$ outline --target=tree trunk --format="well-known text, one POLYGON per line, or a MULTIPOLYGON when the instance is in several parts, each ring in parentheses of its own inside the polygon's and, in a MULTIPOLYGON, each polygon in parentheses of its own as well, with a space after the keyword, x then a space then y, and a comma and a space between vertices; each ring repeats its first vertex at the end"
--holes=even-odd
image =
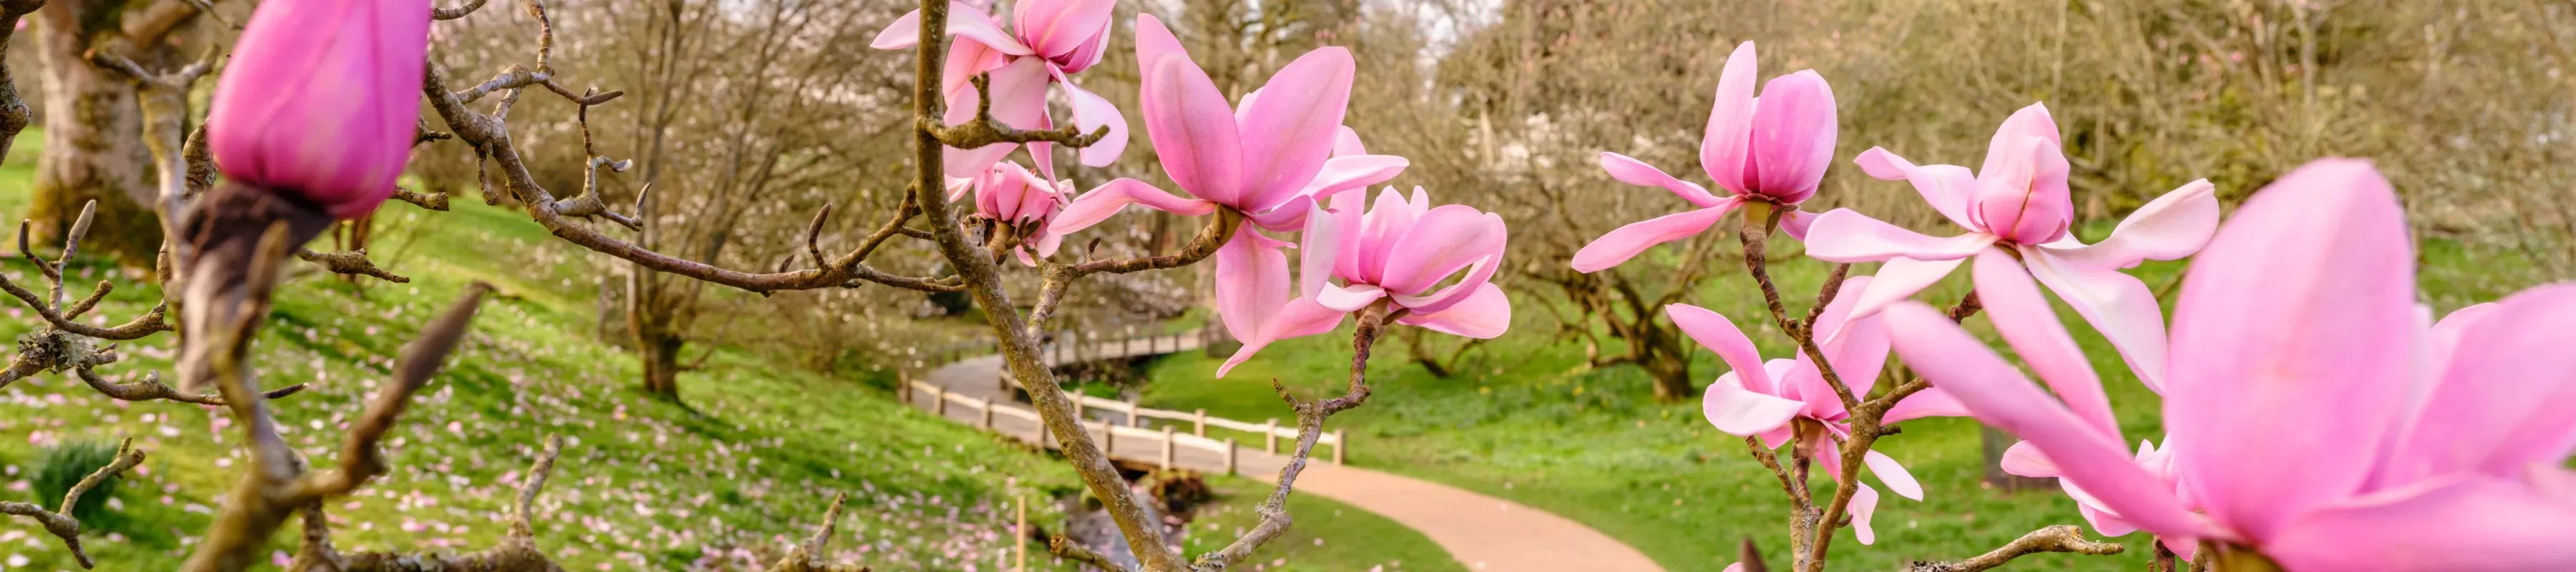
POLYGON ((1697 395, 1699 386, 1694 383, 1689 371, 1688 359, 1685 355, 1669 352, 1652 352, 1638 363, 1649 373, 1653 381, 1654 395, 1659 402, 1676 402, 1685 400, 1697 395))
POLYGON ((38 166, 34 200, 27 218, 33 220, 38 244, 57 243, 86 201, 97 200, 96 218, 82 246, 110 253, 127 267, 150 268, 161 242, 159 222, 150 207, 154 197, 150 154, 142 142, 140 114, 133 87, 127 80, 88 62, 84 55, 97 35, 116 30, 119 2, 60 0, 49 3, 35 13, 39 55, 42 59, 45 147, 38 166))
POLYGON ((638 348, 643 367, 643 387, 649 393, 676 402, 680 401, 676 375, 683 368, 679 362, 679 355, 685 341, 677 336, 653 334, 637 336, 638 348))

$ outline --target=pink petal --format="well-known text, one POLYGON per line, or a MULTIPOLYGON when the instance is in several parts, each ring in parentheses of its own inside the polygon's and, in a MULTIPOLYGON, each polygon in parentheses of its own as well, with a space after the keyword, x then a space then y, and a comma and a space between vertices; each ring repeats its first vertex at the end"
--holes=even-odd
POLYGON ((1995 328, 2023 360, 2078 416, 2103 434, 2122 441, 2118 425, 2098 376, 2027 272, 2010 255, 1992 249, 1977 256, 1973 276, 1977 294, 1995 328))
POLYGON ((2068 183, 2071 168, 2058 146, 2050 140, 2025 136, 2006 144, 2005 135, 1998 133, 1997 149, 2005 154, 1988 156, 1988 167, 1978 173, 1978 183, 1969 214, 1978 227, 2013 242, 2028 245, 2046 244, 2064 236, 2072 218, 2071 190, 2068 183))
POLYGON ((1326 160, 1319 171, 1299 194, 1324 200, 1348 190, 1357 190, 1393 179, 1407 168, 1409 161, 1403 157, 1383 155, 1347 154, 1326 160))
POLYGON ((1052 221, 1048 232, 1058 234, 1069 234, 1099 223, 1116 214, 1127 205, 1138 204, 1148 208, 1186 216, 1198 216, 1214 212, 1218 205, 1208 201, 1191 199, 1173 195, 1147 183, 1133 179, 1121 178, 1112 181, 1072 201, 1052 221))
POLYGON ((2290 570, 2365 570, 2389 572, 2496 572, 2576 569, 2576 542, 2570 542, 2568 532, 2576 529, 2576 506, 2555 502, 2516 482, 2488 477, 2472 477, 2424 483, 2418 486, 2382 492, 2325 508, 2285 524, 2276 536, 2260 545, 2262 552, 2290 570))
POLYGON ((1746 389, 1738 375, 1731 373, 1721 376, 1709 386, 1703 396, 1703 412, 1706 419, 1719 431, 1738 436, 1755 436, 1783 427, 1805 407, 1803 403, 1746 389))
POLYGON ((1260 98, 1244 102, 1239 127, 1242 139, 1244 194, 1242 206, 1249 210, 1265 209, 1288 199, 1311 182, 1328 158, 1347 109, 1355 65, 1347 50, 1337 47, 1327 47, 1308 52, 1278 71, 1262 88, 1260 98))
POLYGON ((1904 467, 1891 457, 1878 451, 1873 450, 1865 453, 1864 462, 1890 490, 1902 497, 1917 501, 1923 500, 1923 490, 1920 484, 1904 467))
MULTIPOLYGON (((1340 242, 1347 239, 1346 234, 1355 234, 1357 230, 1346 224, 1355 217, 1340 216, 1310 202, 1306 207, 1309 211, 1300 234, 1298 296, 1317 300, 1322 290, 1328 286, 1337 258, 1341 252, 1340 242)), ((1356 308, 1339 308, 1348 311, 1356 308)))
POLYGON ((1964 167, 1949 165, 1918 166, 1903 158, 1878 147, 1873 147, 1857 157, 1854 162, 1873 178, 1884 180, 1904 179, 1910 182, 1929 206, 1962 228, 1974 229, 1981 228, 1968 217, 1968 208, 1976 188, 1975 176, 1964 167))
POLYGON ((1847 511, 1851 516, 1851 526, 1857 540, 1864 545, 1874 544, 1875 536, 1871 521, 1880 499, 1880 494, 1868 485, 1855 483, 1856 489, 1847 506, 1847 511))
POLYGON ((1511 311, 1508 298, 1500 288, 1491 284, 1483 284, 1464 300, 1442 311, 1424 314, 1410 314, 1397 321, 1402 324, 1422 327, 1443 333, 1478 339, 1490 339, 1504 334, 1510 325, 1511 311))
POLYGON ((2214 186, 2205 180, 2196 180, 2154 200, 2131 214, 2116 227, 2111 235, 2098 244, 2066 249, 2046 248, 2069 262, 2103 268, 2128 268, 2144 260, 2175 260, 2198 252, 2209 240, 2220 220, 2220 205, 2214 194, 2214 186))
POLYGON ((2431 396, 2408 434, 2402 435, 2399 453, 2382 467, 2400 481, 2464 471, 2503 477, 2517 476, 2531 463, 2564 463, 2576 447, 2576 350, 2576 283, 2531 289, 2503 300, 2484 316, 2472 315, 2431 396))
POLYGON ((2369 475, 2382 438, 2400 421, 2410 362, 2410 335, 2414 328, 2412 254, 2399 201, 2387 184, 2365 161, 2327 159, 2296 169, 2250 199, 2194 262, 2177 305, 2172 340, 2172 373, 2165 382, 2165 423, 2173 439, 2190 444, 2176 452, 2182 480, 2191 483, 2202 505, 2214 518, 2260 542, 2281 530, 2289 518, 2352 494, 2369 475))
POLYGON ((1922 261, 1901 257, 1887 260, 1877 272, 1870 288, 1861 292, 1853 311, 1854 315, 1864 317, 1875 315, 1889 306, 1907 299, 1924 289, 1936 284, 1964 262, 1966 258, 1932 261, 1922 261))
POLYGON ((1366 155, 1367 151, 1356 131, 1346 126, 1342 126, 1337 130, 1333 148, 1334 156, 1343 156, 1366 155))
POLYGON ((963 37, 951 40, 949 52, 944 63, 941 90, 947 97, 948 109, 943 119, 953 123, 961 123, 972 117, 972 111, 978 102, 970 88, 973 77, 1002 67, 1011 62, 1011 57, 972 40, 963 37))
MULTIPOLYGON (((1871 276, 1851 277, 1843 283, 1835 299, 1816 320, 1816 335, 1838 377, 1857 395, 1865 395, 1873 389, 1888 355, 1890 340, 1884 324, 1873 316, 1857 316, 1853 311, 1862 292, 1872 289, 1875 281, 1871 276)), ((1798 357, 1802 369, 1811 373, 1799 379, 1813 382, 1813 386, 1802 390, 1801 396, 1817 404, 1831 404, 1823 413, 1837 413, 1843 410, 1838 397, 1824 381, 1820 372, 1814 372, 1810 359, 1802 352, 1798 357)))
POLYGON ((2029 441, 2018 441, 2008 447, 1999 463, 1999 468, 2009 474, 2026 477, 2039 478, 2053 478, 2063 475, 2063 471, 2040 450, 2029 441))
POLYGON ((1338 327, 1346 313, 1320 306, 1308 299, 1300 298, 1289 302, 1269 318, 1258 337, 1245 339, 1243 346, 1217 369, 1216 377, 1222 378, 1235 366, 1246 360, 1271 343, 1290 338, 1326 333, 1338 327))
MULTIPOLYGON (((1031 55, 1033 51, 1004 30, 983 10, 961 2, 951 2, 949 7, 947 33, 977 42, 1010 55, 1020 56, 1031 55)), ((877 49, 904 49, 914 47, 919 42, 920 15, 917 9, 899 18, 880 33, 870 46, 877 49)))
POLYGON ((1151 142, 1166 173, 1183 189, 1210 202, 1242 209, 1245 151, 1230 107, 1211 79, 1189 57, 1169 31, 1150 13, 1137 16, 1137 40, 1140 68, 1145 71, 1140 88, 1139 103, 1151 142))
POLYGON ((1290 301, 1293 289, 1285 256, 1279 251, 1285 244, 1265 236, 1251 226, 1243 226, 1215 255, 1216 272, 1215 287, 1217 309, 1228 332, 1238 340, 1260 340, 1274 317, 1290 301))
POLYGON ((1386 296, 1384 290, 1376 286, 1363 284, 1345 287, 1329 285, 1320 288, 1316 296, 1317 302, 1326 307, 1347 312, 1357 311, 1386 296))
POLYGON ((1809 256, 1821 260, 1846 263, 1879 262, 1901 257, 1928 261, 1961 259, 1981 251, 1997 240, 1994 235, 1974 232, 1947 238, 1930 237, 1865 216, 1847 209, 1836 209, 1820 216, 1813 224, 1807 242, 1809 256))
POLYGON ((1128 126, 1122 112, 1107 100, 1068 81, 1060 81, 1070 100, 1075 124, 1087 134, 1105 126, 1109 130, 1104 137, 1079 151, 1080 160, 1085 166, 1104 167, 1114 162, 1122 153, 1128 141, 1128 126))
POLYGON ((1307 215, 1317 203, 1314 197, 1301 195, 1292 197, 1287 201, 1267 210, 1249 213, 1248 218, 1251 223, 1265 230, 1280 231, 1292 231, 1306 224, 1307 215))
POLYGON ((1019 37, 1024 38, 1035 53, 1049 57, 1072 52, 1099 35, 1108 26, 1115 7, 1115 0, 1022 0, 1015 3, 1014 25, 1019 37))
POLYGON ((1889 409, 1882 421, 1887 424, 1928 417, 1953 417, 1970 415, 1965 406, 1941 388, 1933 387, 1916 393, 1897 403, 1889 409))
POLYGON ((1756 50, 1753 42, 1744 42, 1737 47, 1727 59, 1715 91, 1713 107, 1705 132, 1700 154, 1702 166, 1717 186, 1740 194, 1747 188, 1748 178, 1745 168, 1752 158, 1752 134, 1756 111, 1754 95, 1758 72, 1756 50))
POLYGON ((1992 172, 2009 170, 2008 163, 2015 160, 2013 156, 2027 148, 2024 140, 2033 138, 2043 140, 2046 146, 2054 148, 2062 145, 2061 138, 2052 116, 2043 103, 2034 103, 2018 110, 2004 121, 1991 138, 1985 161, 1978 171, 1981 177, 1992 172))
MULTIPOLYGON (((1009 126, 1026 129, 1046 128, 1046 89, 1048 85, 1048 70, 1040 59, 1022 58, 989 73, 992 98, 990 111, 995 119, 1009 126)), ((1019 147, 1013 143, 996 143, 972 149, 947 148, 945 155, 945 168, 954 173, 980 172, 1019 147)), ((979 96, 972 84, 959 89, 950 99, 947 123, 960 124, 974 120, 979 96)))
POLYGON ((2067 262, 2044 250, 2026 247, 2021 250, 2029 274, 2044 284, 2101 333, 2121 355, 2141 382, 2150 389, 2162 392, 2166 377, 2168 350, 2162 313, 2152 292, 2137 278, 2108 267, 2090 267, 2067 262))
POLYGON ((2137 530, 2135 526, 2119 518, 2117 514, 2085 505, 2078 504, 2079 512, 2087 522, 2093 526, 2096 533, 2106 537, 2114 537, 2126 535, 2137 530))
POLYGON ((1720 572, 1743 572, 1743 564, 1739 562, 1729 564, 1726 568, 1725 568, 1720 572))
POLYGON ((1781 231, 1796 240, 1804 241, 1813 223, 1820 215, 1799 210, 1789 210, 1782 214, 1779 224, 1781 231))
POLYGON ((420 14, 430 9, 428 0, 399 0, 354 3, 323 0, 279 0, 262 3, 251 17, 224 72, 218 79, 209 119, 243 127, 210 132, 214 160, 227 177, 313 202, 339 219, 364 216, 390 197, 414 146, 430 24, 420 14))
POLYGON ((1895 332, 1895 350, 1908 365, 1961 401, 1979 419, 2034 443, 2065 472, 2064 478, 2076 482, 2139 527, 2162 534, 2205 536, 2209 527, 2178 500, 2171 484, 2142 470, 2118 442, 2099 432, 2040 389, 1938 311, 1918 303, 1905 303, 1889 309, 1884 315, 1895 332))
MULTIPOLYGON (((887 50, 908 49, 918 46, 921 11, 916 9, 899 17, 882 30, 869 46, 874 49, 887 50)), ((952 12, 956 11, 952 5, 952 12)))
POLYGON ((1739 376, 1745 376, 1746 386, 1754 391, 1777 395, 1776 384, 1760 356, 1756 347, 1730 320, 1715 312, 1696 306, 1685 304, 1672 304, 1665 307, 1665 312, 1679 330, 1698 344, 1716 354, 1739 376))
POLYGON ((1741 201, 1728 201, 1717 206, 1668 215, 1624 226, 1596 239, 1579 250, 1573 260, 1573 268, 1580 272, 1591 273, 1617 266, 1659 244, 1687 238, 1709 229, 1739 205, 1741 201))
MULTIPOLYGON (((1479 212, 1472 207, 1452 204, 1433 208, 1397 239, 1379 284, 1397 295, 1417 295, 1425 292, 1449 276, 1479 261, 1498 258, 1503 252, 1507 238, 1505 226, 1499 215, 1479 212)), ((1487 265, 1484 275, 1490 278, 1492 265, 1487 265)))
MULTIPOLYGON (((1392 187, 1386 187, 1379 195, 1364 217, 1359 240, 1344 242, 1345 254, 1336 265, 1337 274, 1355 282, 1381 283, 1390 253, 1404 232, 1412 226, 1414 221, 1427 212, 1427 208, 1417 209, 1392 187)), ((1361 198, 1347 193, 1334 197, 1335 210, 1356 209, 1361 198), (1350 207, 1339 206, 1346 201, 1352 203, 1350 207)))
POLYGON ((1641 161, 1618 153, 1604 152, 1600 154, 1600 162, 1605 171, 1618 181, 1634 185, 1666 188, 1699 208, 1716 207, 1722 200, 1699 185, 1677 179, 1652 166, 1641 161))
POLYGON ((1757 105, 1750 138, 1752 154, 1760 166, 1749 183, 1760 193, 1785 204, 1796 204, 1812 196, 1832 162, 1837 132, 1835 104, 1829 85, 1811 69, 1772 79, 1765 85, 1757 105))

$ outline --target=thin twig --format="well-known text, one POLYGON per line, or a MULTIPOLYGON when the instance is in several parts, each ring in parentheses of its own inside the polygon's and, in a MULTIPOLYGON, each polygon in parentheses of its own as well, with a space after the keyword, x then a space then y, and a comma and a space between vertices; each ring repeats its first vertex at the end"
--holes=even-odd
POLYGON ((1975 572, 1996 568, 2022 556, 2040 553, 2073 553, 2093 555, 2114 555, 2122 553, 2125 547, 2116 543, 2097 542, 2084 539, 2079 528, 2071 525, 2056 525, 2035 530, 2004 546, 1979 556, 1956 562, 1913 562, 1910 572, 1975 572))

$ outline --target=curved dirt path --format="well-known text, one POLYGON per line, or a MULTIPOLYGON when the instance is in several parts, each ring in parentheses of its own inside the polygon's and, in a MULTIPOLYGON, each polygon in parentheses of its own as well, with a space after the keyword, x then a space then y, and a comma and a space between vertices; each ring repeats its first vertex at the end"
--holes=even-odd
MULTIPOLYGON (((1373 512, 1423 533, 1472 572, 1554 572, 1578 570, 1604 572, 1662 572, 1662 568, 1640 552, 1580 523, 1525 505, 1448 486, 1330 462, 1318 456, 1298 475, 1296 491, 1321 496, 1373 512)), ((1009 403, 1013 396, 1000 381, 1001 358, 989 355, 960 360, 932 371, 924 382, 946 389, 951 398, 1009 403)), ((1053 439, 1040 439, 1040 426, 1028 419, 1006 415, 986 415, 970 405, 945 407, 945 418, 971 424, 989 424, 992 431, 1053 447, 1053 439)), ((1197 340, 1162 338, 1154 342, 1135 340, 1099 344, 1087 357, 1130 357, 1197 349, 1197 340)), ((1289 458, 1263 452, 1259 442, 1236 454, 1237 473, 1273 483, 1289 458)), ((1158 439, 1120 434, 1106 441, 1112 458, 1143 463, 1160 462, 1163 443, 1158 439)), ((1174 451, 1174 465, 1210 472, 1223 472, 1223 453, 1181 446, 1174 451)), ((913 390, 907 404, 932 409, 934 395, 913 390)), ((1125 417, 1094 409, 1096 419, 1125 417)))

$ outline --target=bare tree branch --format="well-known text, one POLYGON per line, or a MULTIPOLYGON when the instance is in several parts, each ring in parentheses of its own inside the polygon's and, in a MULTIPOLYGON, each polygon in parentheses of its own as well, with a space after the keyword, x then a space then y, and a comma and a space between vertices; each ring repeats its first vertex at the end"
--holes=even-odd
POLYGON ((2018 557, 2040 553, 2073 553, 2093 555, 2115 555, 2123 552, 2125 546, 2115 543, 2097 542, 2084 539, 2079 528, 2071 525, 2057 525, 2036 530, 2004 546, 1979 556, 1956 562, 1914 562, 1908 570, 1915 572, 1976 572, 2000 567, 2018 557))
POLYGON ((87 492, 109 479, 141 463, 145 458, 145 453, 132 447, 132 439, 128 438, 121 442, 114 460, 85 477, 67 491, 56 511, 49 511, 34 503, 14 502, 0 502, 0 513, 23 516, 36 520, 50 533, 61 539, 83 568, 93 568, 96 564, 83 548, 79 539, 83 524, 68 513, 87 492))

